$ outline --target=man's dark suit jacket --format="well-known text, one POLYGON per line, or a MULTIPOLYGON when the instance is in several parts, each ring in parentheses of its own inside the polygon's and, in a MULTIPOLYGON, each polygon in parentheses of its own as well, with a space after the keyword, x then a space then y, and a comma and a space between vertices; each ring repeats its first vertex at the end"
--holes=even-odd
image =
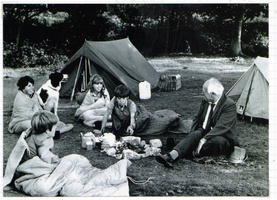
MULTIPOLYGON (((215 136, 222 136, 227 139, 230 143, 230 144, 235 146, 239 146, 239 140, 238 142, 236 123, 237 117, 236 106, 234 101, 229 97, 225 94, 223 94, 217 104, 213 113, 211 121, 211 125, 212 129, 208 132, 205 134, 204 138, 208 139, 215 136)), ((202 129, 202 125, 204 121, 205 117, 209 104, 205 99, 203 99, 200 106, 199 111, 197 115, 193 121, 191 132, 196 131, 194 130, 202 129)))

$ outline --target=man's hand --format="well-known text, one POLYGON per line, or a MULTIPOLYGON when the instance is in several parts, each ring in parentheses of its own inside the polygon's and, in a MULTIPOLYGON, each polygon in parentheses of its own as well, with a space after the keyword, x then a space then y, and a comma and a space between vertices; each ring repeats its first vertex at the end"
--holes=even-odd
POLYGON ((197 148, 195 152, 195 153, 199 155, 201 149, 204 144, 206 143, 207 139, 203 138, 199 141, 199 143, 197 148))
POLYGON ((128 127, 126 132, 130 134, 131 136, 134 132, 134 130, 132 125, 128 126, 128 127))

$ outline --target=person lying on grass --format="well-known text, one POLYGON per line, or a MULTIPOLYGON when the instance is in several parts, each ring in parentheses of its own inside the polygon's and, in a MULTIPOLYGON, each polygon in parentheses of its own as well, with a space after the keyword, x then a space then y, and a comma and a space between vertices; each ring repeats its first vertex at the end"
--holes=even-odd
POLYGON ((234 146, 239 146, 239 143, 237 135, 236 124, 237 115, 235 102, 223 93, 224 89, 223 85, 215 78, 211 78, 204 83, 202 88, 204 96, 199 109, 198 113, 193 121, 191 132, 176 145, 173 150, 166 154, 161 154, 156 156, 156 160, 168 168, 172 168, 175 161, 185 158, 189 159, 194 158, 200 158, 206 156, 218 156, 222 155, 229 157, 234 150, 234 146))

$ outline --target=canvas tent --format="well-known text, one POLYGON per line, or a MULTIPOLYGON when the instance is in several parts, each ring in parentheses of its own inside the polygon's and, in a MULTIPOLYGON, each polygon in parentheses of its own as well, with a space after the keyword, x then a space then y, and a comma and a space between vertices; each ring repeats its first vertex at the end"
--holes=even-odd
POLYGON ((138 97, 139 91, 139 83, 145 80, 150 83, 152 89, 157 87, 160 75, 141 54, 130 41, 128 38, 110 41, 85 41, 83 45, 69 60, 65 65, 61 72, 68 75, 68 81, 62 85, 60 92, 60 97, 69 97, 73 98, 74 94, 79 91, 84 91, 92 75, 96 73, 103 77, 106 86, 111 96, 113 96, 113 91, 116 86, 120 84, 126 85, 134 96, 138 97))
POLYGON ((237 100, 236 104, 237 108, 237 113, 243 116, 247 116, 253 118, 259 118, 268 120, 269 116, 269 75, 268 69, 269 67, 268 58, 261 57, 257 57, 250 67, 237 81, 226 94, 235 100, 237 100))

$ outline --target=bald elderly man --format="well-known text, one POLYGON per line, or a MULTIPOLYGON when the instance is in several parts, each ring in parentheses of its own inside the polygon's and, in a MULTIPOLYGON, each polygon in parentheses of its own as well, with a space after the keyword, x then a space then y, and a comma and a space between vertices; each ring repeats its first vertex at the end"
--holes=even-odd
POLYGON ((211 78, 205 82, 202 88, 204 97, 201 103, 198 113, 193 121, 191 132, 176 145, 173 150, 166 154, 160 154, 156 156, 156 160, 168 168, 172 168, 175 161, 185 158, 190 159, 194 157, 200 158, 204 156, 215 156, 224 155, 228 158, 234 150, 234 146, 239 146, 239 144, 236 129, 236 123, 237 115, 235 102, 225 94, 223 85, 216 78, 211 78))

